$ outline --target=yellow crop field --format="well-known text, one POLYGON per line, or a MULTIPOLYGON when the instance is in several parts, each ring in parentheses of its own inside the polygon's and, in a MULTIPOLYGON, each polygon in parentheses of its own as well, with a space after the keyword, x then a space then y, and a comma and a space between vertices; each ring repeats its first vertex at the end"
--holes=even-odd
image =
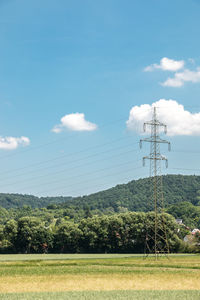
MULTIPOLYGON (((103 292, 107 292, 110 296, 114 291, 119 295, 123 292, 133 292, 150 293, 155 292, 164 293, 174 291, 176 295, 180 295, 183 291, 192 297, 192 293, 196 293, 194 297, 199 297, 193 299, 200 299, 200 256, 198 255, 172 255, 168 258, 162 257, 156 260, 152 257, 144 258, 143 256, 131 255, 99 255, 61 255, 44 255, 18 256, 0 255, 0 287, 1 299, 14 299, 12 296, 23 297, 18 299, 29 299, 24 297, 24 293, 30 296, 34 293, 41 297, 41 293, 66 293, 78 292, 80 300, 80 293, 103 292)), ((105 299, 102 293, 102 299, 105 299)))

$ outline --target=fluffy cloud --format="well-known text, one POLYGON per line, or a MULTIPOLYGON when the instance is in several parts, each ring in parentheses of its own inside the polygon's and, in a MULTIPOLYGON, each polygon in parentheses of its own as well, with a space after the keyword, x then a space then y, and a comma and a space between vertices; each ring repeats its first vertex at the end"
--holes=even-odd
POLYGON ((13 150, 19 147, 20 146, 27 146, 31 143, 30 142, 29 138, 23 136, 18 138, 14 137, 1 137, 0 135, 0 149, 9 150, 13 150))
POLYGON ((65 115, 65 116, 61 118, 61 123, 55 126, 54 127, 52 130, 53 132, 58 133, 66 129, 74 131, 92 131, 97 129, 97 125, 86 120, 85 119, 85 115, 82 113, 73 113, 71 114, 65 115))
POLYGON ((128 129, 141 133, 143 132, 143 123, 152 119, 152 108, 157 106, 158 119, 162 122, 167 125, 168 132, 166 133, 170 136, 181 135, 192 135, 196 136, 200 135, 200 113, 192 113, 184 109, 184 106, 180 104, 174 100, 170 100, 160 99, 159 101, 155 102, 151 105, 146 104, 139 106, 134 106, 130 111, 129 118, 126 123, 128 129))
POLYGON ((183 72, 179 72, 175 73, 174 77, 170 78, 169 78, 164 82, 161 84, 164 86, 176 87, 180 87, 184 85, 185 82, 194 82, 192 83, 200 82, 200 68, 196 68, 198 69, 195 71, 191 71, 187 69, 183 70, 183 72))
MULTIPOLYGON (((183 86, 185 82, 194 82, 192 83, 200 82, 200 68, 198 68, 194 71, 189 70, 184 68, 185 63, 182 59, 178 61, 165 57, 160 60, 160 64, 153 64, 149 66, 148 66, 143 70, 147 72, 157 70, 155 69, 160 69, 164 71, 170 71, 175 72, 174 76, 172 77, 167 78, 163 83, 161 83, 162 86, 175 87, 179 87, 183 86)), ((190 62, 194 64, 194 60, 190 59, 189 60, 190 62)))
POLYGON ((184 66, 184 61, 182 60, 178 61, 165 57, 160 60, 160 64, 153 64, 149 66, 148 66, 143 70, 147 72, 152 71, 154 71, 156 69, 160 69, 166 71, 172 71, 174 72, 179 70, 183 68, 184 66))

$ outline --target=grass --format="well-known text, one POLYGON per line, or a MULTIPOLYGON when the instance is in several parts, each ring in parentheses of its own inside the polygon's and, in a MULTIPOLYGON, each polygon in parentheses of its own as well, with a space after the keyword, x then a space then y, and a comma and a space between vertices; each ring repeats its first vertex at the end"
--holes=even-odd
POLYGON ((161 299, 164 300, 195 300, 200 299, 200 291, 108 291, 110 292, 100 291, 95 292, 93 291, 88 292, 69 292, 47 293, 36 293, 4 294, 0 294, 0 299, 3 300, 56 300, 98 300, 114 300, 155 300, 161 299))
POLYGON ((113 258, 117 258, 130 257, 137 256, 141 257, 140 253, 136 255, 132 254, 3 254, 1 255, 0 256, 0 262, 7 261, 23 261, 30 260, 28 261, 37 260, 62 260, 81 259, 93 259, 97 258, 98 259, 113 258))
MULTIPOLYGON (((98 259, 115 258, 119 258, 136 257, 141 258, 144 256, 141 254, 0 254, 0 262, 7 261, 13 261, 40 260, 61 260, 82 259, 93 259, 97 258, 98 259)), ((191 257, 196 255, 194 254, 171 254, 170 257, 180 257, 189 256, 191 257)))
POLYGON ((153 257, 149 257, 145 259, 140 255, 119 255, 121 254, 83 255, 52 254, 48 255, 0 255, 0 299, 4 300, 17 299, 95 299, 179 299, 200 299, 200 255, 171 255, 169 259, 162 257, 156 261, 153 257))

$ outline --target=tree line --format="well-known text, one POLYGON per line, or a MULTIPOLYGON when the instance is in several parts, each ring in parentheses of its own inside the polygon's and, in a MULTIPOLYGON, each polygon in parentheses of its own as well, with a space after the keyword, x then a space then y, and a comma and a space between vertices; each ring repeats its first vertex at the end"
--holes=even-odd
MULTIPOLYGON (((154 224, 154 212, 144 213, 129 212, 107 216, 95 216, 81 219, 78 223, 67 220, 60 220, 60 222, 54 222, 47 226, 41 219, 34 217, 22 217, 17 220, 12 219, 7 221, 4 225, 0 225, 0 252, 3 253, 88 253, 144 253, 146 235, 147 231, 153 230, 154 224)), ((177 224, 172 216, 165 214, 165 221, 166 229, 170 250, 172 252, 178 252, 183 250, 183 246, 177 224)), ((162 222, 158 221, 159 225, 162 222)))

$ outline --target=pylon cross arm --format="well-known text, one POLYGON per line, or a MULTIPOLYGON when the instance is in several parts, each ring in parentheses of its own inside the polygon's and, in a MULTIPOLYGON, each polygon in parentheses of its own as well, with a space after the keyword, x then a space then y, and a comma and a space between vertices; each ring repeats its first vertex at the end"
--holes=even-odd
POLYGON ((141 142, 145 142, 160 143, 165 143, 169 144, 171 143, 166 140, 161 139, 160 137, 155 137, 157 138, 153 137, 149 137, 151 138, 145 138, 140 140, 141 142))

